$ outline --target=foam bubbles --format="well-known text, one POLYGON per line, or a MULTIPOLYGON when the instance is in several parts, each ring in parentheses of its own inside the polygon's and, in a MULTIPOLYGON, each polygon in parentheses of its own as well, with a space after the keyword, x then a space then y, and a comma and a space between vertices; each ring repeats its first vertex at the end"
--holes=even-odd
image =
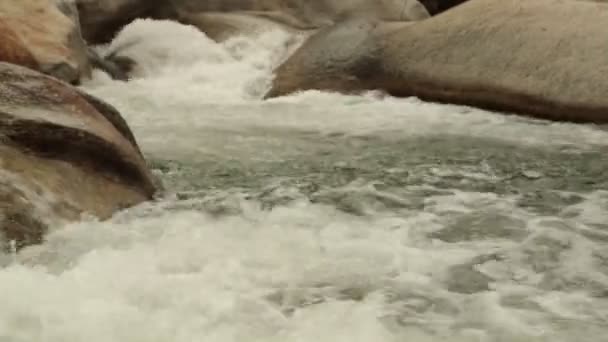
MULTIPOLYGON (((461 166, 459 157, 441 153, 444 148, 424 150, 436 137, 453 136, 452 146, 471 136, 484 143, 507 142, 497 153, 506 156, 529 152, 548 158, 566 148, 581 154, 606 147, 607 133, 596 127, 535 121, 462 107, 424 103, 415 99, 395 99, 373 92, 357 97, 311 91, 266 101, 260 99, 272 78, 272 70, 294 46, 293 37, 283 31, 266 31, 255 37, 235 37, 218 45, 193 28, 170 22, 139 20, 124 29, 106 50, 134 58, 140 64, 131 82, 112 81, 100 72, 84 88, 116 106, 124 115, 145 152, 165 178, 177 177, 190 192, 170 188, 168 197, 118 214, 107 222, 87 221, 56 227, 43 245, 24 250, 0 272, 0 341, 139 341, 186 342, 197 341, 374 341, 537 342, 598 341, 606 336, 608 267, 603 218, 607 217, 605 192, 582 189, 552 191, 550 180, 573 170, 552 168, 527 158, 523 170, 533 169, 535 177, 519 177, 487 163, 495 155, 485 155, 477 164, 461 166), (192 184, 216 179, 227 180, 204 188, 192 184), (525 193, 553 196, 546 200, 523 198, 525 193), (301 173, 319 157, 324 160, 301 173), (235 170, 221 165, 239 162, 235 170), (271 178, 270 185, 254 180, 271 178), (399 159, 409 152, 415 157, 399 159)), ((505 169, 521 159, 505 159, 505 169)))

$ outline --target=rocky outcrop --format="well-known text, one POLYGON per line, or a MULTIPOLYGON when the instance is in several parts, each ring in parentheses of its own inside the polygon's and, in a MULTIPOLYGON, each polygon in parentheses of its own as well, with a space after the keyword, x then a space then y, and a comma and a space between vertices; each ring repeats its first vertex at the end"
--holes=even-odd
POLYGON ((78 20, 78 15, 73 4, 67 0, 22 0, 18 1, 0 1, 0 61, 8 62, 25 66, 40 71, 71 83, 77 83, 83 78, 90 76, 91 69, 87 56, 86 46, 81 37, 78 20))
POLYGON ((608 60, 608 47, 603 39, 608 21, 608 5, 583 1, 537 0, 471 0, 435 17, 422 21, 396 24, 355 20, 320 31, 299 48, 277 71, 273 86, 266 97, 273 97, 307 89, 321 89, 345 92, 373 89, 381 89, 396 96, 417 96, 423 100, 466 105, 561 121, 607 123, 608 117, 608 60))
POLYGON ((0 240, 6 248, 7 241, 16 241, 19 246, 40 242, 48 229, 59 222, 79 219, 83 213, 106 219, 118 210, 132 206, 152 198, 156 190, 155 182, 128 126, 118 112, 109 105, 62 82, 29 69, 6 63, 0 63, 0 240))

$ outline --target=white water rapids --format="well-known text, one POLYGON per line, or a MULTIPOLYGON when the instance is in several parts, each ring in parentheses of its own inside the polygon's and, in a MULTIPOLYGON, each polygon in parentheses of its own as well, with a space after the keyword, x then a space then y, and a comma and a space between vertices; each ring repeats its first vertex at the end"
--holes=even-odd
POLYGON ((153 167, 168 189, 165 197, 119 214, 109 222, 88 221, 55 228, 43 245, 24 250, 0 270, 0 342, 273 342, 364 342, 415 341, 518 342, 522 341, 599 342, 608 337, 608 217, 607 132, 594 126, 542 122, 462 107, 424 103, 415 99, 396 99, 373 93, 363 96, 346 96, 313 91, 265 101, 260 99, 272 80, 272 70, 294 45, 289 33, 272 31, 215 43, 194 29, 168 22, 138 21, 128 26, 107 49, 119 48, 138 62, 135 79, 128 83, 113 81, 100 71, 84 89, 116 106, 127 120, 153 167))

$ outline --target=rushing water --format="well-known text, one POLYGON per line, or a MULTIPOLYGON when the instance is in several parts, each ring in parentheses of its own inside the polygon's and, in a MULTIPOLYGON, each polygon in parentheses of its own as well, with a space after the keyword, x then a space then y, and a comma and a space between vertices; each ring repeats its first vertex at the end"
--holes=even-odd
POLYGON ((541 122, 468 108, 425 103, 415 99, 395 99, 372 92, 363 96, 346 96, 312 91, 267 101, 259 100, 271 82, 272 70, 297 44, 298 38, 277 30, 215 43, 194 29, 168 22, 137 21, 126 28, 106 50, 118 49, 140 62, 133 82, 112 81, 100 73, 84 88, 116 106, 124 114, 153 167, 167 186, 167 196, 127 211, 106 222, 89 221, 56 228, 44 245, 25 250, 0 271, 0 342, 128 342, 259 341, 328 342, 427 341, 516 342, 523 341, 580 342, 603 341, 608 335, 608 166, 608 133, 598 127, 541 122))

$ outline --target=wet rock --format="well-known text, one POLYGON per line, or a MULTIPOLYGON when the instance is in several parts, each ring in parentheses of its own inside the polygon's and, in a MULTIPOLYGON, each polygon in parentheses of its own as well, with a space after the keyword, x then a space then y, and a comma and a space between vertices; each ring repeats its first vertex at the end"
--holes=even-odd
POLYGON ((580 1, 538 0, 477 0, 464 3, 440 15, 421 21, 391 23, 368 20, 349 20, 329 28, 320 30, 301 46, 287 61, 277 68, 273 85, 265 98, 280 96, 301 90, 318 89, 348 93, 370 90, 383 90, 394 96, 407 97, 414 96, 427 101, 458 104, 558 121, 608 123, 608 79, 601 70, 608 69, 608 48, 596 38, 605 34, 605 24, 608 20, 608 4, 580 1))
POLYGON ((115 55, 120 51, 116 51, 105 57, 99 54, 91 47, 87 46, 82 36, 80 28, 80 18, 76 2, 72 0, 58 0, 58 8, 74 22, 78 28, 70 38, 70 44, 78 48, 78 51, 85 51, 79 55, 79 63, 86 65, 90 68, 100 69, 104 71, 114 79, 125 81, 129 79, 129 74, 136 62, 127 57, 119 56, 115 55))
POLYGON ((153 198, 157 188, 153 177, 127 124, 117 111, 106 103, 52 78, 26 68, 6 63, 0 63, 0 152, 0 239, 5 249, 10 240, 16 240, 18 248, 42 241, 47 230, 58 223, 79 219, 84 215, 91 215, 105 220, 117 211, 153 198))
POLYGON ((108 57, 104 57, 92 49, 90 48, 88 52, 91 63, 94 68, 102 70, 108 74, 112 79, 124 81, 128 81, 130 72, 132 71, 136 64, 136 62, 131 58, 124 56, 118 56, 114 54, 110 54, 108 57))
POLYGON ((67 0, 22 0, 18 1, 0 1, 0 61, 21 65, 37 70, 71 83, 79 83, 81 79, 89 77, 91 70, 86 51, 86 45, 82 39, 79 26, 78 15, 73 3, 67 0))
POLYGON ((373 35, 379 23, 363 18, 353 18, 336 25, 321 29, 307 40, 292 56, 275 71, 276 75, 272 87, 265 97, 269 98, 288 94, 299 90, 318 89, 337 91, 348 93, 374 88, 373 84, 367 84, 366 79, 381 72, 380 48, 379 41, 373 35))

